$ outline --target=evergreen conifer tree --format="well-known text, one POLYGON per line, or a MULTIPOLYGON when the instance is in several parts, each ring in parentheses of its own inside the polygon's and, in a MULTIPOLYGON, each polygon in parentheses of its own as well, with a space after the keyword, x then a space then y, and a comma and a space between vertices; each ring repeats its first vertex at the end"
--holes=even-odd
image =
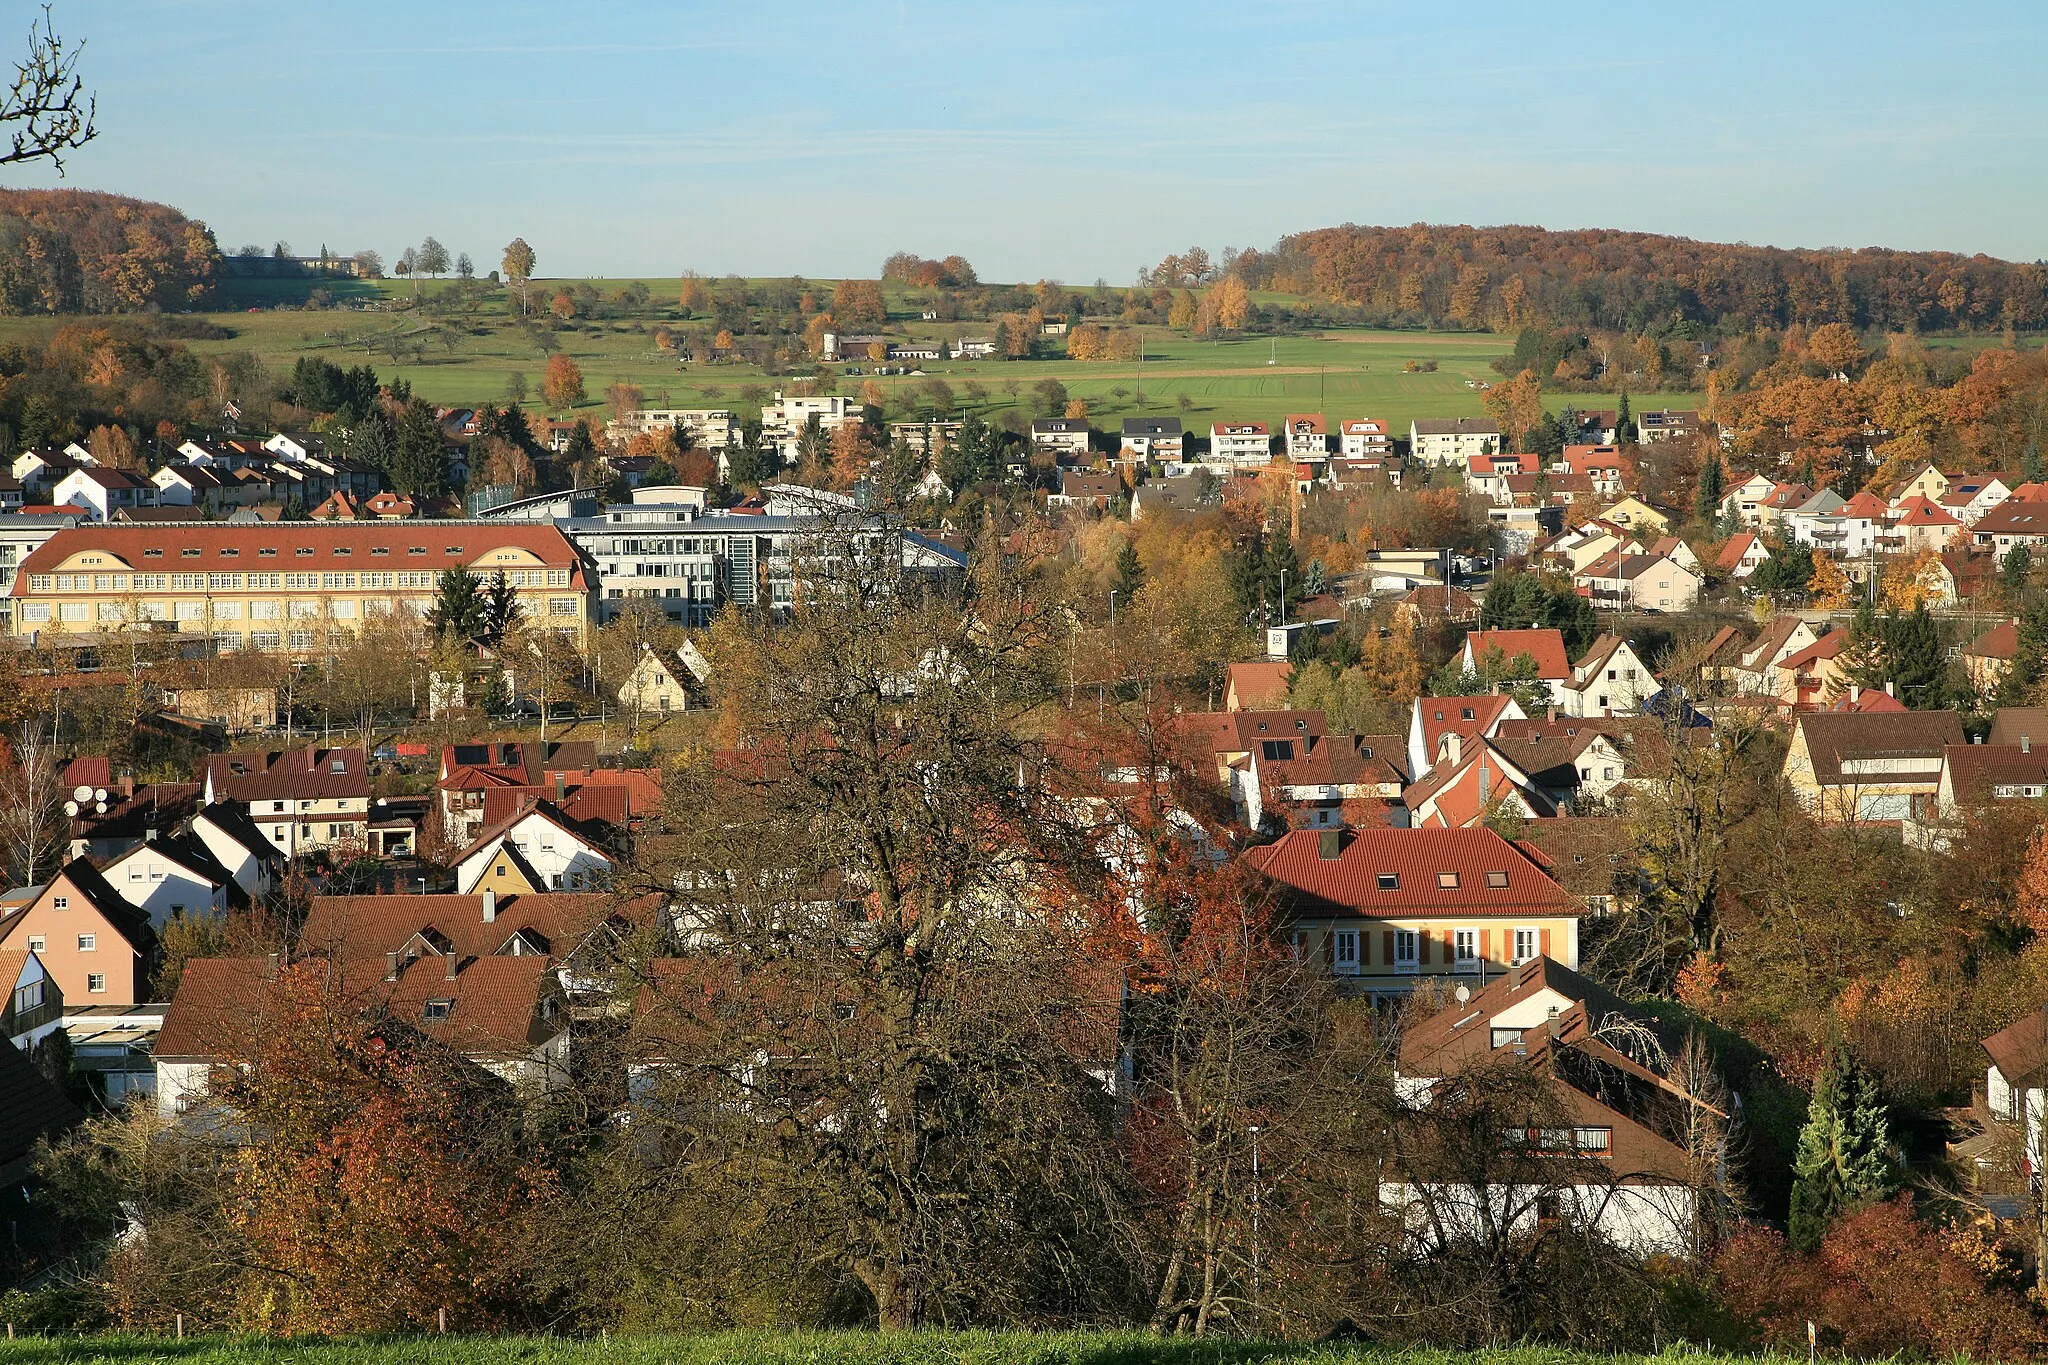
POLYGON ((1817 1078, 1794 1158, 1794 1178, 1787 1228, 1790 1242, 1801 1250, 1813 1251, 1836 1219, 1887 1195, 1894 1185, 1888 1122, 1875 1081, 1838 1039, 1817 1078))
POLYGON ((2000 680, 1997 695, 1998 704, 2002 706, 2031 705, 2044 674, 2048 674, 2048 599, 2039 599, 2028 605, 2018 621, 2015 653, 2010 665, 2000 680))
POLYGON ((1625 390, 1620 393, 1618 402, 1615 431, 1617 445, 1635 445, 1637 435, 1632 417, 1629 396, 1625 390))
POLYGON ((1695 513, 1702 521, 1711 522, 1719 515, 1719 505, 1724 493, 1724 480, 1722 462, 1718 454, 1708 456, 1701 469, 1695 500, 1695 513))
POLYGON ((1127 540, 1120 549, 1115 563, 1116 575, 1113 586, 1119 600, 1127 604, 1133 601, 1144 582, 1144 574, 1141 562, 1133 544, 1127 540))

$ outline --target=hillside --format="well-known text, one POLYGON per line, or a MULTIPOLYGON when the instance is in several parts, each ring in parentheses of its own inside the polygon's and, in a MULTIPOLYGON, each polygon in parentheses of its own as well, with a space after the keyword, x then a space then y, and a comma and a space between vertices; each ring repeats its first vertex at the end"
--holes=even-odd
POLYGON ((192 307, 208 299, 219 273, 220 255, 209 228, 167 205, 99 192, 79 190, 0 190, 0 314, 112 313, 192 307))
POLYGON ((2048 326, 2048 267, 1945 253, 1888 250, 1788 250, 1610 230, 1551 231, 1540 228, 1446 226, 1374 227, 1347 225, 1291 234, 1266 253, 1239 258, 1236 268, 1255 287, 1306 293, 1362 308, 1387 324, 1507 328, 1548 325, 1666 333, 1676 328, 1700 335, 1833 322, 1888 331, 2038 329, 2048 326))

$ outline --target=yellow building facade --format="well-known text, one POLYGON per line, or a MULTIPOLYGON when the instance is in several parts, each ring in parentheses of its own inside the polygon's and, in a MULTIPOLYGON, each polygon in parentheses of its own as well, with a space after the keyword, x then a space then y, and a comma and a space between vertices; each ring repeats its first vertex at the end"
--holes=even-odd
POLYGON ((34 639, 52 633, 105 633, 145 626, 211 636, 221 649, 320 653, 373 618, 404 612, 426 615, 435 604, 440 576, 452 568, 466 570, 487 583, 503 572, 530 627, 547 627, 582 647, 592 619, 593 578, 573 545, 555 527, 540 524, 418 520, 362 523, 162 523, 81 526, 60 531, 23 561, 10 588, 13 634, 34 639))

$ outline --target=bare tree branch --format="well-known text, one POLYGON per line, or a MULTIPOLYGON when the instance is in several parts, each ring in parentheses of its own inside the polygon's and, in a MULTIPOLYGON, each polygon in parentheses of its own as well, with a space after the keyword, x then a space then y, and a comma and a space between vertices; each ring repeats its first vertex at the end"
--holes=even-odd
POLYGON ((31 26, 27 55, 15 66, 16 75, 0 104, 0 125, 11 129, 8 148, 0 149, 0 166, 49 159, 63 174, 63 153, 81 148, 96 137, 96 95, 86 90, 75 68, 85 42, 68 49, 51 22, 49 5, 44 5, 42 19, 31 26))

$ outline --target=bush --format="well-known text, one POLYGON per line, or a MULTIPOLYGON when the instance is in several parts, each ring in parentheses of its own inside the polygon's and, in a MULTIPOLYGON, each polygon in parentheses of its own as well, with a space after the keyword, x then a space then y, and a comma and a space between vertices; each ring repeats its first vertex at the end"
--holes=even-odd
POLYGON ((0 1320, 12 1325, 16 1332, 32 1336, 80 1335, 105 1331, 111 1326, 112 1320, 102 1290, 96 1285, 67 1285, 33 1291, 11 1290, 0 1294, 0 1320))
POLYGON ((1805 1256, 1791 1249, 1780 1234, 1762 1228, 1742 1231, 1724 1246, 1714 1261, 1715 1283, 1728 1310, 1750 1323, 1760 1343, 1793 1353, 1804 1348, 1807 1320, 1818 1325, 1824 1348, 1860 1358, 1893 1355, 2013 1359, 2039 1353, 2048 1336, 2018 1294, 1996 1286, 1979 1265, 1950 1248, 1938 1231, 1917 1220, 1908 1197, 1901 1196, 1843 1219, 1828 1231, 1817 1252, 1805 1256))

